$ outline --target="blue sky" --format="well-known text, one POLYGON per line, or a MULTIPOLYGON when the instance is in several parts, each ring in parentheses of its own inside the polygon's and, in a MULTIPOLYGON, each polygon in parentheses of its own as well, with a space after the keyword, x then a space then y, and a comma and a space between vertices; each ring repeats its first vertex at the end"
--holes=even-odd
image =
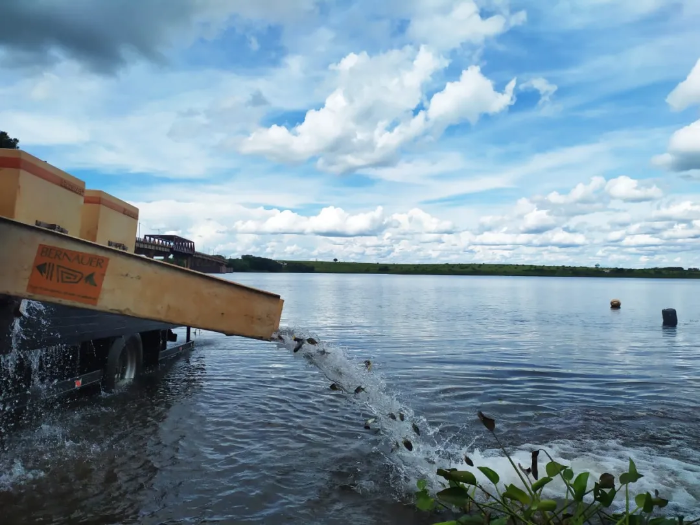
POLYGON ((700 2, 689 0, 324 0, 196 0, 143 0, 117 6, 94 0, 64 0, 59 7, 43 0, 8 0, 0 29, 0 129, 19 139, 21 148, 85 180, 88 187, 103 189, 140 207, 141 232, 173 232, 194 239, 201 250, 235 256, 247 253, 278 258, 413 262, 450 261, 700 267, 700 31, 700 2))

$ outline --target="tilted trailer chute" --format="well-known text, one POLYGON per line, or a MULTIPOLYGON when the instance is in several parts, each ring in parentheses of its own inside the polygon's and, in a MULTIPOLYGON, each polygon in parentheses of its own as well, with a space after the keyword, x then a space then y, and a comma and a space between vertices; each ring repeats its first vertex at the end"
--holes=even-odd
POLYGON ((0 355, 14 352, 18 358, 6 362, 0 373, 0 408, 9 395, 26 394, 39 376, 56 391, 101 381, 110 389, 122 379, 133 379, 140 371, 141 363, 155 362, 191 346, 189 327, 260 340, 269 340, 279 327, 283 306, 281 296, 188 268, 201 264, 225 272, 225 259, 196 252, 193 242, 177 237, 178 241, 136 238, 139 209, 101 190, 87 190, 83 181, 23 151, 0 149, 0 355), (65 354, 43 364, 26 353, 48 348, 62 348, 65 354), (187 326, 187 341, 175 347, 167 345, 178 338, 172 329, 187 326), (28 303, 43 312, 41 322, 25 314, 28 303), (63 367, 59 379, 50 377, 57 362, 63 367), (25 332, 16 333, 20 324, 25 332))

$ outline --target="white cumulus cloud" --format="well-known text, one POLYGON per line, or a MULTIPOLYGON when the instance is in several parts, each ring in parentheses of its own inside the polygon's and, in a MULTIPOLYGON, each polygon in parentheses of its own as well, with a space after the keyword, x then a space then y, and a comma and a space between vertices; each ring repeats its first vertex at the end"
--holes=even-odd
POLYGON ((403 146, 434 129, 439 131, 446 127, 466 120, 474 124, 482 114, 498 113, 513 103, 514 79, 507 85, 503 94, 495 91, 493 83, 482 74, 478 66, 473 66, 464 71, 458 81, 448 83, 443 90, 433 95, 426 110, 421 110, 414 114, 424 98, 424 91, 435 73, 448 65, 448 61, 423 46, 417 52, 410 47, 373 56, 351 53, 330 68, 337 73, 337 86, 327 98, 322 108, 308 111, 303 122, 291 128, 275 124, 267 128, 259 128, 236 145, 241 153, 262 155, 274 160, 288 163, 301 162, 318 157, 317 166, 322 170, 337 173, 344 173, 394 164, 398 161, 398 152, 403 146))
POLYGON ((677 111, 681 111, 695 104, 700 104, 700 58, 698 60, 686 79, 680 83, 668 96, 666 100, 673 110, 677 111))
POLYGON ((612 198, 628 202, 641 202, 659 199, 663 196, 662 190, 655 185, 645 187, 641 187, 638 181, 627 176, 621 176, 614 179, 609 180, 605 187, 606 191, 612 198))
POLYGON ((495 14, 487 18, 482 17, 478 5, 472 0, 450 0, 439 2, 423 2, 418 5, 407 30, 407 34, 416 41, 424 42, 439 50, 446 51, 460 47, 463 43, 482 44, 486 39, 499 35, 512 27, 524 23, 526 19, 525 11, 520 11, 512 15, 507 12, 495 14))
POLYGON ((493 83, 482 74, 478 66, 470 66, 467 70, 463 71, 459 80, 454 82, 449 82, 442 91, 435 94, 431 99, 428 111, 428 117, 431 123, 438 126, 447 126, 459 123, 466 120, 475 125, 482 114, 494 114, 502 111, 515 102, 513 94, 516 81, 512 80, 507 84, 503 93, 497 92, 494 88, 493 83))
POLYGON ((231 228, 235 233, 312 235, 328 237, 355 237, 379 235, 388 231, 416 233, 446 233, 454 231, 454 226, 451 222, 439 219, 419 209, 415 208, 406 213, 386 214, 381 206, 370 212, 352 214, 338 207, 331 206, 323 208, 316 216, 304 216, 289 210, 264 210, 265 217, 236 221, 231 228))
POLYGON ((595 202, 597 193, 606 186, 606 182, 603 177, 597 176, 592 178, 589 184, 579 183, 567 194, 563 195, 555 191, 548 194, 546 200, 553 204, 563 204, 586 203, 595 202))
POLYGON ((672 171, 682 172, 700 169, 700 120, 699 120, 673 133, 669 141, 668 149, 667 153, 659 155, 653 158, 653 163, 672 171))
MULTIPOLYGON (((700 170, 700 119, 690 124, 673 133, 669 141, 666 153, 653 157, 652 162, 656 165, 675 172, 682 172, 700 170)), ((673 110, 680 111, 696 104, 700 104, 700 58, 685 80, 679 83, 677 87, 669 94, 666 100, 673 110)))

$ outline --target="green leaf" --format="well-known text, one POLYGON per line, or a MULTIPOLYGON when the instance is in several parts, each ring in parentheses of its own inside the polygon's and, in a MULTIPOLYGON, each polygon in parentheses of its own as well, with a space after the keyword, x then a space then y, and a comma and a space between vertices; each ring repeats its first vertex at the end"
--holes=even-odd
POLYGON ((503 494, 503 498, 504 497, 518 501, 524 505, 529 505, 531 500, 527 493, 521 489, 512 484, 508 485, 506 490, 503 494))
POLYGON ((585 472, 578 475, 575 480, 573 484, 574 494, 574 499, 579 502, 583 501, 584 494, 586 493, 587 484, 589 476, 589 472, 585 472))
POLYGON ((475 476, 472 472, 466 471, 453 471, 455 472, 450 472, 450 476, 452 480, 456 481, 470 485, 477 486, 477 481, 475 476))
POLYGON ((600 490, 594 499, 597 501, 605 508, 609 508, 614 500, 617 493, 614 488, 606 492, 605 490, 600 490))
POLYGON ((636 482, 644 476, 637 472, 636 465, 630 457, 629 464, 629 469, 627 473, 623 473, 620 477, 620 484, 625 485, 630 484, 636 482))
POLYGON ((553 477, 557 475, 566 468, 565 466, 553 461, 546 464, 545 470, 548 476, 553 477))
POLYGON ((648 525, 679 525, 679 521, 674 518, 659 517, 651 519, 648 523, 648 525))
POLYGON ((564 479, 568 482, 570 482, 573 478, 574 477, 574 473, 572 469, 571 468, 567 468, 563 471, 562 475, 564 479))
POLYGON ((532 489, 535 493, 553 480, 551 477, 544 477, 534 483, 533 482, 532 489))
POLYGON ((652 495, 648 492, 644 494, 638 494, 635 498, 635 502, 639 508, 641 508, 645 513, 649 513, 653 512, 654 507, 652 495))
MULTIPOLYGON (((447 521, 438 523, 433 524, 435 525, 458 525, 460 524, 456 521, 452 520, 451 521, 447 521)), ((483 519, 482 522, 483 524, 483 519)))
POLYGON ((660 507, 658 508, 663 508, 667 506, 669 502, 668 500, 661 498, 657 497, 652 499, 652 501, 654 505, 660 507))
POLYGON ((427 480, 423 479, 421 479, 417 481, 417 486, 419 490, 423 490, 426 489, 427 485, 427 480))
POLYGON ((436 493, 436 496, 441 500, 460 508, 466 507, 470 500, 469 492, 463 487, 452 487, 436 493))
POLYGON ((416 507, 421 510, 427 512, 432 511, 435 507, 435 503, 434 499, 430 497, 427 493, 419 493, 420 495, 416 501, 416 507))
POLYGON ((491 469, 487 467, 483 467, 479 466, 481 467, 477 467, 487 478, 491 483, 495 485, 500 481, 500 477, 496 472, 491 469))
POLYGON ((600 476, 599 484, 601 489, 607 489, 614 488, 615 484, 615 477, 611 474, 605 473, 600 476))
POLYGON ((472 472, 466 471, 461 471, 450 469, 451 470, 438 469, 437 474, 451 482, 458 483, 464 483, 476 486, 477 484, 476 478, 472 472))
POLYGON ((457 519, 457 523, 461 525, 484 525, 484 517, 479 514, 467 514, 457 519))
POLYGON ((557 507, 557 502, 553 500, 541 500, 538 505, 538 510, 545 511, 555 511, 557 507))
POLYGON ((631 473, 636 474, 638 473, 636 467, 636 466, 632 459, 630 457, 629 462, 629 470, 627 470, 631 473))
POLYGON ((627 485, 633 483, 637 481, 643 477, 642 475, 635 472, 635 473, 628 472, 620 475, 620 484, 623 485, 627 485))
POLYGON ((497 519, 490 522, 490 525, 507 525, 508 521, 509 521, 509 517, 504 517, 497 519))

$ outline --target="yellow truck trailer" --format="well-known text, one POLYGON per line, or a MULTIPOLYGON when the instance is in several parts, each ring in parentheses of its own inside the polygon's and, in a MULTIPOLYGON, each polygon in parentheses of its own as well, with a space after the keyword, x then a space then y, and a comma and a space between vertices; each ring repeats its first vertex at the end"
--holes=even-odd
POLYGON ((0 411, 36 396, 36 385, 42 385, 41 395, 58 394, 98 383, 108 391, 137 377, 145 364, 155 363, 192 347, 190 327, 267 341, 279 327, 283 304, 281 296, 190 269, 199 256, 204 263, 218 263, 217 259, 197 253, 192 242, 136 238, 139 209, 103 191, 86 189, 84 182, 21 150, 0 149, 0 411), (187 327, 185 342, 176 343, 175 327, 187 327), (179 265, 154 259, 159 255, 184 262, 179 265))

